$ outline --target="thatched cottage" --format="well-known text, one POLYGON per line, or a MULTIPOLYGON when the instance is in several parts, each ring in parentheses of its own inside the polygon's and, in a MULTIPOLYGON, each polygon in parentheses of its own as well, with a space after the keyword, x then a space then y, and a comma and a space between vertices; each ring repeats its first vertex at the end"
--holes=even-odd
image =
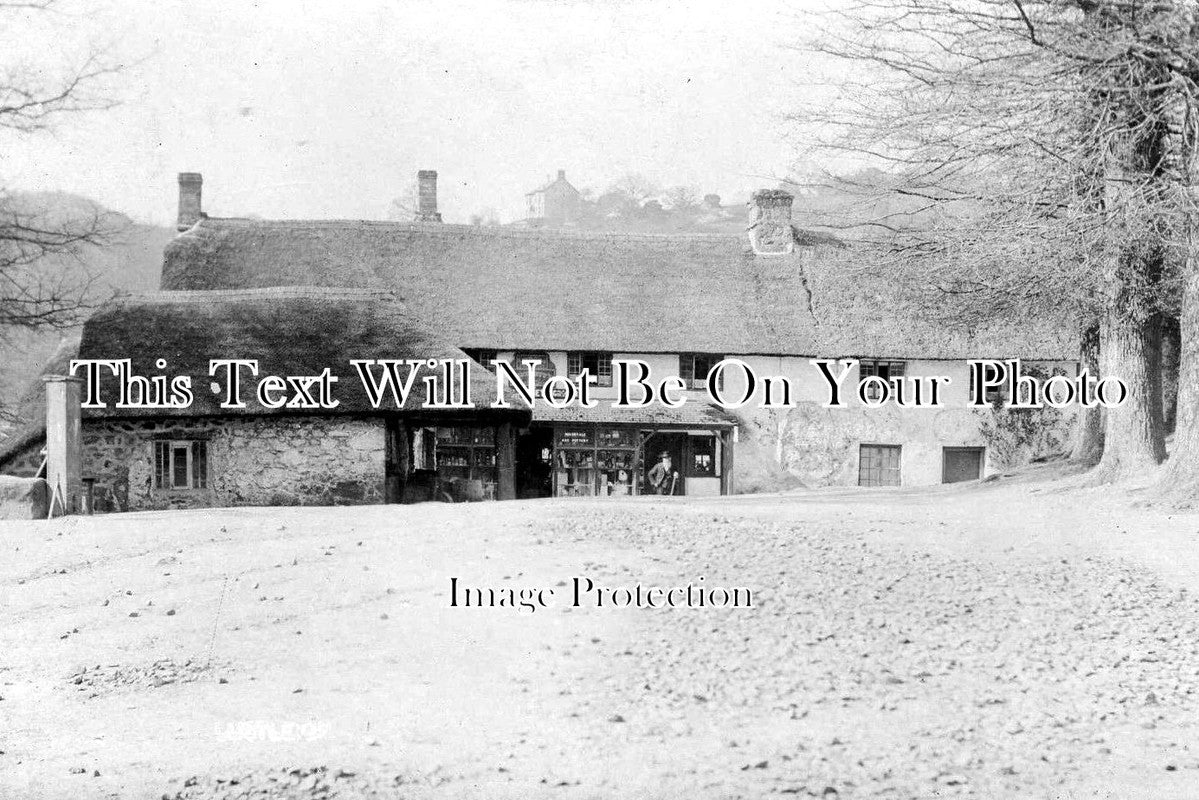
MULTIPOLYGON (((529 408, 490 409, 495 384, 482 370, 472 374, 471 391, 479 406, 474 410, 426 409, 427 387, 418 380, 402 405, 371 405, 351 359, 466 359, 462 351, 410 315, 392 292, 305 286, 241 290, 165 291, 121 298, 104 305, 84 324, 75 358, 129 361, 131 374, 187 376, 195 396, 184 408, 120 407, 118 378, 109 371, 100 370, 100 408, 86 408, 79 381, 53 380, 47 388, 51 430, 78 427, 78 480, 91 485, 86 491, 101 510, 204 506, 398 502, 412 492, 412 475, 433 470, 428 455, 438 429, 463 430, 490 445, 489 469, 513 451, 514 431, 529 424, 529 408), (256 359, 260 375, 311 376, 327 370, 336 387, 336 408, 314 410, 267 406, 253 389, 242 387, 240 408, 222 407, 228 382, 218 383, 210 373, 210 359, 256 359), (72 397, 57 405, 61 426, 56 423, 55 393, 70 392, 72 397)), ((18 433, 23 458, 10 460, 10 471, 22 463, 27 471, 45 438, 46 426, 32 425, 18 433)), ((492 496, 515 496, 509 466, 507 483, 492 480, 487 488, 492 496)))
MULTIPOLYGON (((540 359, 542 375, 598 374, 600 398, 612 396, 612 359, 640 358, 659 376, 679 375, 696 394, 682 409, 537 408, 515 424, 513 492, 518 496, 639 494, 647 491, 646 473, 660 453, 669 453, 678 472, 676 494, 715 494, 785 485, 917 485, 975 478, 1060 443, 1066 423, 1061 419, 1035 443, 1011 441, 988 411, 967 408, 966 358, 1017 358, 1074 375, 1077 348, 1070 332, 1044 321, 949 332, 944 325, 900 312, 885 283, 863 279, 858 249, 792 224, 790 195, 773 189, 753 196, 744 233, 667 235, 590 233, 551 228, 469 226, 442 223, 437 207, 436 172, 421 171, 418 214, 412 223, 211 218, 202 212, 200 176, 180 175, 179 234, 165 249, 160 296, 125 301, 99 314, 84 329, 80 353, 130 354, 147 338, 167 336, 179 358, 284 355, 299 366, 332 366, 358 352, 415 351, 416 322, 448 352, 457 349, 478 361, 540 359), (944 409, 826 409, 812 357, 860 358, 854 376, 953 376, 944 409), (710 366, 726 356, 738 356, 762 374, 789 376, 797 389, 793 409, 726 412, 708 403, 700 391, 710 366), (330 323, 312 340, 289 338, 303 303, 328 303, 330 323), (395 310, 350 310, 343 301, 349 291, 394 293, 395 310), (198 335, 170 340, 176 325, 198 335)), ((382 488, 337 494, 341 480, 383 479, 394 466, 384 453, 390 422, 360 417, 348 406, 337 415, 337 425, 369 428, 369 458, 360 459, 354 434, 336 446, 323 444, 322 421, 248 412, 231 422, 196 407, 188 418, 154 420, 85 416, 89 448, 100 439, 114 446, 133 426, 165 441, 186 425, 238 443, 289 439, 306 424, 330 479, 246 490, 250 471, 306 468, 307 459, 267 445, 256 455, 234 459, 235 446, 209 444, 205 466, 209 503, 390 499, 382 488)), ((429 442, 421 464, 441 476, 500 484, 492 419, 405 421, 429 442)), ((157 463, 145 448, 134 455, 113 449, 84 468, 98 481, 131 460, 128 507, 154 505, 157 463)), ((10 470, 40 441, 34 432, 0 447, 0 469, 10 470)))

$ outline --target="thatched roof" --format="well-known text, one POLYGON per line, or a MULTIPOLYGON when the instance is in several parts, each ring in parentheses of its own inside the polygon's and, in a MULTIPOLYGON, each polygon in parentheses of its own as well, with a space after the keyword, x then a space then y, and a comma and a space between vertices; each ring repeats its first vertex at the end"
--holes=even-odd
MULTIPOLYGON (((260 405, 254 391, 255 381, 244 386, 245 409, 231 410, 218 406, 224 397, 210 390, 209 360, 222 358, 257 359, 261 375, 298 376, 317 375, 328 366, 338 380, 332 395, 340 402, 333 414, 374 413, 351 359, 464 359, 468 357, 444 337, 410 315, 391 292, 311 287, 281 287, 256 290, 162 292, 131 296, 109 302, 96 311, 84 325, 79 351, 80 359, 131 359, 135 375, 191 375, 194 400, 186 409, 159 410, 114 408, 116 379, 108 376, 101 383, 108 409, 85 409, 85 417, 205 416, 212 415, 297 413, 288 409, 273 410, 260 405), (166 369, 154 367, 158 358, 166 359, 166 369)), ((466 415, 513 416, 527 421, 529 410, 505 411, 488 408, 495 397, 494 378, 480 366, 471 371, 472 401, 477 410, 466 415)), ((422 373, 414 383, 403 411, 433 416, 463 416, 463 412, 422 409, 427 397, 422 373)), ((380 411, 397 410, 388 394, 380 411)))
POLYGON ((884 285, 866 287, 849 267, 863 253, 819 235, 797 230, 795 253, 775 256, 754 255, 746 235, 681 235, 611 234, 436 224, 345 221, 267 221, 206 218, 167 245, 163 274, 163 289, 206 289, 304 285, 395 289, 411 312, 434 323, 458 346, 502 349, 597 350, 621 353, 697 351, 732 354, 945 359, 976 357, 1073 359, 1077 351, 1072 330, 1048 323, 1027 322, 957 332, 896 310, 893 295, 884 285))

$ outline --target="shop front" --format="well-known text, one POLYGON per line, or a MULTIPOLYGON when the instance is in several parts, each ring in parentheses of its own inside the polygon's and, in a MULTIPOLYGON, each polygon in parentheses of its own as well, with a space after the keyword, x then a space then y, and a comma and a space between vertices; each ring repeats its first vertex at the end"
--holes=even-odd
MULTIPOLYGON (((623 410, 607 409, 543 409, 535 413, 531 425, 517 432, 515 446, 515 489, 517 498, 568 497, 626 497, 639 495, 710 496, 731 493, 735 421, 709 404, 683 413, 684 409, 623 410)), ((496 454, 493 431, 484 427, 442 427, 421 431, 414 443, 414 460, 418 469, 434 469, 440 486, 463 482, 480 485, 485 500, 495 498, 496 454)))
POLYGON ((735 420, 707 403, 679 409, 537 409, 530 427, 517 436, 517 497, 624 497, 638 495, 717 495, 731 493, 735 420))

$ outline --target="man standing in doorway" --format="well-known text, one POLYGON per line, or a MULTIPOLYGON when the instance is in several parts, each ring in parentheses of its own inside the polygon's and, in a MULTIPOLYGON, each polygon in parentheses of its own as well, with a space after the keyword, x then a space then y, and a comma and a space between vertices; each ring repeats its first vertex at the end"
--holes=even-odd
POLYGON ((649 470, 647 478, 655 493, 665 495, 671 493, 673 482, 673 474, 671 456, 666 452, 662 452, 659 457, 659 461, 649 470))

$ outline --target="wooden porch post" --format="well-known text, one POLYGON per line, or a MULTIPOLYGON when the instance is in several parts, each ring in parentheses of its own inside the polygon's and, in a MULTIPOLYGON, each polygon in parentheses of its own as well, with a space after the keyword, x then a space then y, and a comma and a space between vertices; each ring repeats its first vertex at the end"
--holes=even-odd
POLYGON ((720 434, 721 450, 721 486, 722 494, 729 495, 733 494, 735 490, 733 469, 734 463, 733 430, 726 430, 720 434))
POLYGON ((389 416, 385 421, 385 471, 384 502, 389 504, 402 503, 404 490, 411 467, 411 454, 410 429, 404 420, 389 416))
POLYGON ((497 478, 496 496, 498 500, 511 500, 516 498, 515 479, 515 439, 513 425, 509 422, 502 422, 495 427, 496 468, 497 478))

